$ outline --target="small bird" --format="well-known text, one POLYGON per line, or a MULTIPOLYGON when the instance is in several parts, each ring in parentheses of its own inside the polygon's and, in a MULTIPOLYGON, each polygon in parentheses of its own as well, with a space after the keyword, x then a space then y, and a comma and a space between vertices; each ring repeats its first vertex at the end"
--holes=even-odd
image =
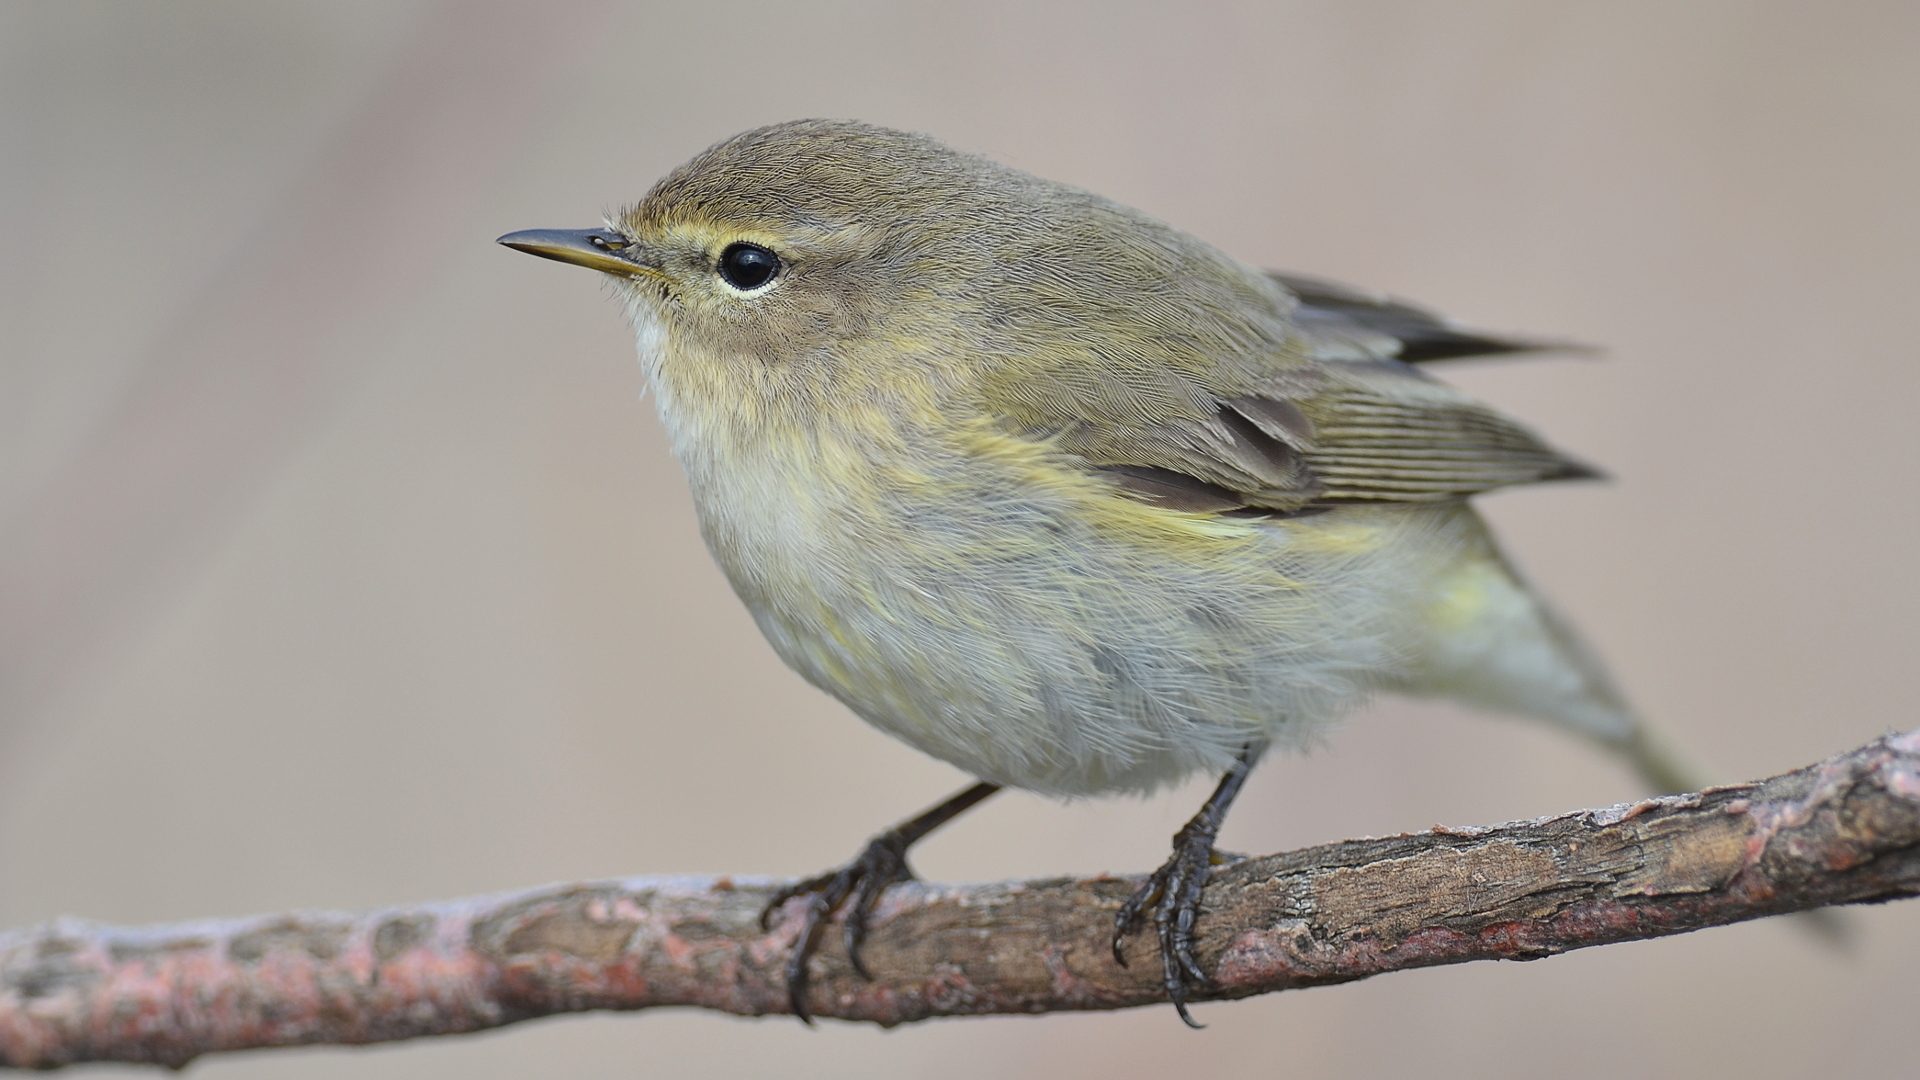
POLYGON ((1256 269, 1134 208, 909 134, 851 121, 804 120, 750 130, 701 153, 600 229, 516 231, 500 244, 601 271, 617 283, 662 420, 689 480, 706 544, 776 652, 800 674, 878 728, 981 781, 872 840, 851 864, 776 894, 762 923, 798 896, 807 902, 785 975, 793 1012, 808 1020, 808 959, 837 911, 855 971, 870 911, 888 885, 910 878, 908 847, 1003 786, 1063 797, 1149 792, 1198 772, 1222 776, 1217 790, 1174 839, 1172 855, 1117 913, 1112 952, 1149 922, 1157 935, 1164 991, 1190 1026, 1189 994, 1210 984, 1193 948, 1218 828, 1251 769, 1267 750, 1302 747, 1378 690, 1438 697, 1551 722, 1617 749, 1660 791, 1691 787, 1638 722, 1595 656, 1505 560, 1468 497, 1500 487, 1597 475, 1517 422, 1427 374, 1429 362, 1552 347, 1474 332, 1396 300, 1318 280, 1256 269))

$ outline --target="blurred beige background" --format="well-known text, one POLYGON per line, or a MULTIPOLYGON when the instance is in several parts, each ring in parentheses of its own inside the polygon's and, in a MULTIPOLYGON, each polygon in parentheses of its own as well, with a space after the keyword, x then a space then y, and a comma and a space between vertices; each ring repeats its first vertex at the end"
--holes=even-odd
MULTIPOLYGON (((624 322, 590 276, 493 247, 506 230, 589 225, 707 144, 748 126, 800 116, 851 116, 915 129, 1146 208, 1252 261, 1380 287, 1486 326, 1604 343, 1608 358, 1450 367, 1446 372, 1617 477, 1484 499, 1516 555, 1600 643, 1641 705, 1722 780, 1770 774, 1918 722, 1920 373, 1920 7, 1905 3, 1740 3, 776 4, 133 3, 0 4, 0 926, 66 915, 139 922, 306 907, 358 907, 601 875, 683 871, 813 873, 965 779, 867 729, 777 663, 710 564, 640 382, 624 322)), ((669 1012, 554 1020, 479 1036, 368 1050, 317 1049, 206 1060, 195 1074, 211 1077, 834 1076, 1396 1075, 1911 1075, 1920 904, 1859 911, 1852 954, 1827 952, 1789 925, 1757 924, 1519 964, 1442 969, 1198 1009, 1210 1031, 1187 1033, 1168 1012, 938 1022, 892 1032, 669 1012)), ((1324 752, 1263 767, 1225 830, 1226 847, 1263 851, 1363 834, 1511 819, 1634 797, 1625 772, 1555 732, 1392 700, 1355 719, 1324 752)), ((916 861, 936 879, 1149 869, 1204 793, 1199 785, 1143 803, 999 799, 927 844, 916 861)))

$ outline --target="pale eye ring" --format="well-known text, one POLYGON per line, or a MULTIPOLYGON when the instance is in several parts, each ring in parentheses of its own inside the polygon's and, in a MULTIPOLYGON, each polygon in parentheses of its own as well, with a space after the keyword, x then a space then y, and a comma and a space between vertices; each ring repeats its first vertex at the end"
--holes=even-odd
POLYGON ((754 244, 739 242, 727 246, 721 253, 715 270, 729 286, 742 292, 750 292, 765 286, 777 276, 782 267, 782 262, 774 252, 754 244))

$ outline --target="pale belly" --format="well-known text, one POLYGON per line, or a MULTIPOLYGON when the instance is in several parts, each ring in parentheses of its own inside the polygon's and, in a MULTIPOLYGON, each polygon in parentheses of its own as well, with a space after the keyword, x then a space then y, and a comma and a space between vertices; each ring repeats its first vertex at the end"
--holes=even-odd
POLYGON ((1284 521, 1212 520, 1153 511, 1105 494, 1095 514, 1062 495, 966 500, 963 514, 896 501, 883 516, 792 504, 780 512, 735 517, 725 507, 755 504, 733 491, 724 500, 695 482, 709 544, 774 648, 792 667, 878 728, 983 779, 1055 796, 1148 791, 1198 771, 1219 772, 1248 744, 1300 745, 1404 669, 1393 626, 1423 601, 1432 555, 1447 550, 1464 506, 1356 507, 1284 521))

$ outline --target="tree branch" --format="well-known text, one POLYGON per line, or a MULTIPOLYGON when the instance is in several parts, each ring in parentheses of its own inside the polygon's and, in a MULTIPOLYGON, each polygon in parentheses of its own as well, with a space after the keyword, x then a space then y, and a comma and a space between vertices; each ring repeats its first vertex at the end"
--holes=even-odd
MULTIPOLYGON (((629 878, 354 914, 309 913, 131 929, 66 920, 0 935, 0 1065, 43 1069, 92 1060, 182 1065, 205 1052, 318 1043, 369 1043, 485 1029, 556 1013, 685 1004, 750 1015, 787 1011, 781 970, 798 925, 798 900, 764 933, 756 921, 763 901, 780 882, 723 878, 629 878)), ((1920 894, 1920 730, 1763 782, 1518 823, 1341 843, 1245 861, 1216 873, 1206 892, 1200 955, 1220 999, 1355 980, 1388 971, 1484 959, 1523 959, 1835 904, 1883 901, 1920 894)), ((1139 879, 1102 877, 958 886, 911 883, 888 891, 864 955, 876 979, 860 980, 832 934, 817 963, 810 1004, 815 1014, 891 1025, 935 1016, 1118 1008, 1160 1002, 1157 962, 1118 967, 1107 949, 1114 913, 1139 879)))

